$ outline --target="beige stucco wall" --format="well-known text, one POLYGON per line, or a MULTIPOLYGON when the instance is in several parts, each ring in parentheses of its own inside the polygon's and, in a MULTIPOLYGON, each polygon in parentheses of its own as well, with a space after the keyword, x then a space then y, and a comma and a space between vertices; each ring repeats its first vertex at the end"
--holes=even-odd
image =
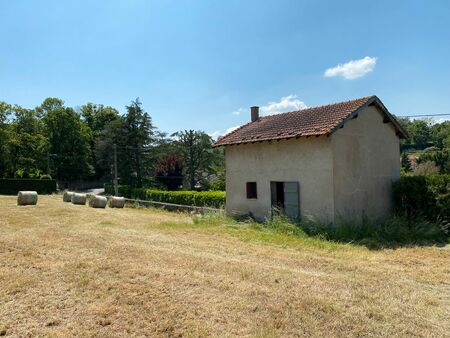
POLYGON ((400 177, 400 156, 399 141, 392 123, 383 123, 383 117, 376 107, 369 107, 360 113, 357 118, 346 123, 343 128, 338 130, 330 137, 333 157, 333 172, 335 220, 344 219, 351 219, 360 220, 364 213, 371 219, 376 219, 389 213, 392 208, 392 182, 400 177))
POLYGON ((295 139, 231 146, 226 147, 226 173, 227 195, 226 208, 228 212, 235 214, 251 212, 255 217, 262 219, 270 215, 271 209, 270 181, 295 181, 299 183, 300 201, 300 214, 304 218, 312 215, 324 222, 332 222, 334 217, 333 170, 333 157, 331 151, 331 139, 325 136, 295 139), (246 199, 246 182, 257 182, 258 199, 246 199))

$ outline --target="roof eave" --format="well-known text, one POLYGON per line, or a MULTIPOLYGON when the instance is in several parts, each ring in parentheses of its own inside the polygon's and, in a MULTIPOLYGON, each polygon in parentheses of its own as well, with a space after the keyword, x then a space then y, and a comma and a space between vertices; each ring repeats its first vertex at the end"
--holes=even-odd
POLYGON ((408 135, 407 133, 401 126, 395 118, 387 109, 381 101, 377 96, 374 96, 365 103, 360 107, 354 111, 332 129, 328 135, 332 134, 345 125, 348 121, 352 119, 356 116, 364 109, 373 104, 376 104, 381 111, 386 115, 393 124, 397 132, 397 136, 400 138, 407 139, 408 135))

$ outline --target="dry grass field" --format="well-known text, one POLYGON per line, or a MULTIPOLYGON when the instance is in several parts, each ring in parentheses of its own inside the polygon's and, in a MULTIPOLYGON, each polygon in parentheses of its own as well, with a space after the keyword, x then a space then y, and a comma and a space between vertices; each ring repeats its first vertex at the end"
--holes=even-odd
POLYGON ((95 209, 63 203, 60 196, 40 196, 38 206, 17 207, 15 197, 0 197, 0 335, 16 337, 39 336, 57 337, 174 336, 243 336, 262 337, 285 336, 329 337, 412 336, 442 337, 450 335, 450 248, 425 247, 373 250, 360 246, 331 243, 316 239, 294 237, 241 225, 228 225, 217 222, 194 222, 189 215, 149 209, 95 209))

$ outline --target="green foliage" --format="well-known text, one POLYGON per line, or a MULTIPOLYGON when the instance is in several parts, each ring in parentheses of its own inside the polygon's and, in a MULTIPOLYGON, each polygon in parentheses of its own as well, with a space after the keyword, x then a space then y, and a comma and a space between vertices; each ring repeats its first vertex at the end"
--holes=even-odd
POLYGON ((185 169, 188 180, 187 184, 190 190, 194 190, 197 185, 207 188, 205 182, 205 175, 208 176, 215 173, 214 166, 223 166, 223 150, 212 148, 212 139, 206 132, 190 130, 183 130, 172 135, 176 137, 175 145, 176 149, 185 161, 185 169))
MULTIPOLYGON (((121 185, 123 186, 119 186, 119 195, 127 198, 169 203, 194 206, 218 208, 222 208, 225 204, 225 192, 221 191, 206 191, 202 192, 192 191, 168 191, 137 188, 121 185)), ((105 193, 110 194, 114 193, 113 184, 105 184, 105 193)))
POLYGON ((147 184, 152 173, 153 167, 155 160, 154 148, 155 130, 150 115, 143 110, 141 102, 137 99, 126 107, 127 112, 124 116, 112 121, 108 122, 98 136, 95 142, 95 154, 98 162, 105 172, 111 169, 113 162, 113 145, 117 144, 118 170, 121 183, 141 187, 147 184))
POLYGON ((226 181, 225 172, 223 171, 218 171, 215 178, 212 179, 209 183, 209 189, 215 191, 225 191, 226 189, 226 181))
POLYGON ((105 183, 104 186, 104 188, 105 194, 110 195, 114 195, 114 188, 113 184, 109 183, 105 183))
POLYGON ((115 109, 111 107, 98 104, 89 103, 80 107, 80 113, 83 121, 89 129, 89 144, 92 157, 92 163, 94 167, 94 177, 98 179, 106 176, 110 173, 109 163, 104 163, 102 158, 98 158, 95 149, 96 142, 102 134, 107 126, 111 123, 119 120, 120 118, 119 112, 115 109))
POLYGON ((441 149, 446 148, 450 149, 450 121, 445 121, 443 122, 434 124, 431 128, 431 135, 432 141, 435 145, 436 147, 441 149))
POLYGON ((216 208, 220 208, 224 206, 225 202, 225 192, 219 191, 206 191, 202 192, 192 191, 171 191, 151 190, 147 190, 145 195, 145 199, 155 201, 194 206, 206 206, 216 208))
POLYGON ((450 222, 450 174, 441 174, 439 175, 417 176, 404 176, 394 183, 394 194, 396 209, 397 213, 405 217, 410 220, 417 218, 423 218, 429 221, 446 223, 450 222))
POLYGON ((0 179, 0 194, 15 195, 20 191, 36 191, 40 194, 51 194, 57 190, 57 185, 55 180, 47 179, 43 180, 37 179, 0 179))
POLYGON ((49 152, 55 156, 52 159, 52 172, 57 179, 66 180, 70 180, 87 178, 93 174, 93 167, 91 161, 91 152, 89 144, 89 138, 90 136, 88 127, 82 122, 80 117, 72 108, 64 107, 60 101, 49 103, 47 98, 40 107, 43 112, 43 118, 50 147, 49 152))
POLYGON ((430 146, 432 141, 431 138, 431 121, 425 120, 411 120, 403 118, 398 118, 398 120, 409 136, 408 140, 402 141, 402 149, 411 149, 422 150, 430 146))
POLYGON ((420 165, 429 162, 434 162, 437 168, 432 168, 431 164, 422 165, 417 172, 425 174, 434 171, 438 169, 440 173, 450 173, 450 121, 445 121, 441 123, 435 123, 431 120, 411 120, 404 118, 398 118, 399 121, 409 135, 409 140, 401 140, 402 160, 402 168, 404 172, 414 171, 416 165, 420 165), (417 163, 411 163, 407 158, 408 153, 417 159, 417 163))
POLYGON ((433 162, 440 170, 440 172, 446 173, 450 173, 450 148, 439 149, 438 147, 431 147, 426 149, 422 152, 420 154, 419 160, 419 164, 429 162, 433 162))
POLYGON ((38 178, 42 172, 46 171, 46 156, 48 149, 48 141, 44 131, 44 127, 35 110, 25 109, 16 105, 11 108, 14 115, 14 120, 8 125, 9 133, 9 138, 7 144, 9 154, 10 166, 6 176, 11 176, 23 178, 38 178))

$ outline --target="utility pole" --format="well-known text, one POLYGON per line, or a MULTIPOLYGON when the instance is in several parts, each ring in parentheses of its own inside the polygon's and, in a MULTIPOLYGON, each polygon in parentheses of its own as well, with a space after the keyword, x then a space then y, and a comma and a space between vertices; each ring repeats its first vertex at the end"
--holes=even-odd
POLYGON ((114 155, 114 192, 115 196, 118 196, 118 177, 117 160, 117 148, 116 144, 113 145, 114 155))

